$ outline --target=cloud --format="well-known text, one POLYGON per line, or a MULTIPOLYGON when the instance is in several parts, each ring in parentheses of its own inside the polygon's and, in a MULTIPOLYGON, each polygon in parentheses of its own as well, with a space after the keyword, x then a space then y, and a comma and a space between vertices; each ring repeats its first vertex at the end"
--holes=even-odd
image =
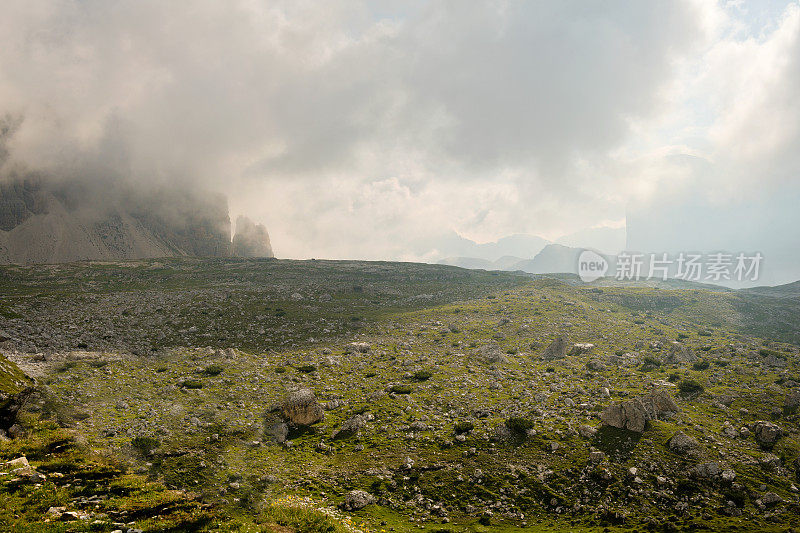
POLYGON ((719 169, 732 168, 738 161, 724 156, 728 147, 743 146, 748 128, 760 131, 761 153, 790 152, 796 142, 789 123, 777 134, 768 126, 794 103, 788 64, 779 57, 793 58, 792 10, 767 39, 747 41, 730 9, 703 2, 467 2, 211 2, 10 1, 0 19, 0 111, 25 118, 9 143, 10 161, 55 172, 151 182, 169 181, 227 192, 233 209, 268 225, 278 256, 312 257, 425 258, 435 249, 436 237, 453 231, 482 241, 524 231, 553 238, 623 216, 629 200, 649 197, 664 181, 697 179, 681 164, 662 155, 690 152, 699 159, 727 161, 719 169), (739 64, 771 64, 778 81, 762 80, 761 100, 720 121, 721 109, 742 96, 714 72, 728 65, 733 54, 739 64), (690 95, 712 90, 720 100, 703 101, 711 117, 696 143, 688 133, 699 119, 690 95), (750 56, 735 47, 752 48, 750 56))

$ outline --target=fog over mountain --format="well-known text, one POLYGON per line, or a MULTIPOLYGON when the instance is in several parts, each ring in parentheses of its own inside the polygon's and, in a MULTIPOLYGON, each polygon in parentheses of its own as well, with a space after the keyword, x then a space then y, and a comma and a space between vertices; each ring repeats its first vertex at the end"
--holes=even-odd
POLYGON ((5 1, 0 26, 0 115, 5 116, 2 178, 30 173, 55 181, 78 179, 105 193, 115 188, 195 190, 228 197, 231 218, 245 215, 268 229, 275 251, 282 257, 395 259, 433 261, 467 255, 451 245, 454 234, 477 243, 493 243, 514 235, 532 235, 573 247, 616 248, 627 217, 628 247, 655 252, 697 246, 705 250, 764 251, 776 282, 799 278, 796 251, 798 215, 788 198, 797 198, 800 145, 800 5, 796 2, 608 2, 590 9, 582 2, 519 3, 395 2, 194 2, 191 7, 171 2, 35 2, 5 1), (704 212, 717 213, 705 240, 697 240, 704 212))

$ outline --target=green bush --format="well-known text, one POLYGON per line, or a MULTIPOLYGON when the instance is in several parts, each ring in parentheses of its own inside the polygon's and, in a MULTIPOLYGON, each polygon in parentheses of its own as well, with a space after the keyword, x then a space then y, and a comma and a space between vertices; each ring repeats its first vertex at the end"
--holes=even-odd
POLYGON ((181 387, 189 389, 200 389, 204 386, 203 385, 202 381, 198 380, 186 380, 181 383, 181 387))
POLYGON ((302 372, 303 373, 309 373, 313 372, 317 370, 316 366, 312 364, 303 364, 296 367, 298 371, 302 372))
POLYGON ((209 376, 216 376, 220 374, 224 371, 224 367, 216 364, 212 364, 204 369, 203 373, 209 376))
POLYGON ((764 357, 771 356, 773 356, 782 359, 786 360, 786 355, 778 351, 764 348, 759 350, 759 354, 764 357))
POLYGON ((533 428, 534 424, 531 420, 525 418, 519 417, 511 417, 505 421, 506 427, 511 431, 516 434, 523 434, 529 429, 533 428))
POLYGON ((154 437, 144 436, 138 436, 140 437, 135 437, 131 440, 131 444, 135 450, 136 450, 143 456, 148 456, 156 449, 160 446, 160 441, 154 437))
POLYGON ((301 507, 272 505, 265 510, 266 519, 280 526, 299 532, 308 533, 335 533, 347 531, 344 527, 337 524, 332 518, 320 511, 301 507))
POLYGON ((397 385, 393 385, 390 390, 392 393, 399 394, 410 394, 412 391, 412 387, 408 385, 398 384, 397 385))
POLYGON ((279 366, 275 367, 274 371, 279 374, 285 373, 287 371, 286 367, 282 366, 279 366))
POLYGON ((710 364, 708 361, 704 360, 699 360, 692 365, 693 370, 700 371, 705 370, 709 368, 710 364))
POLYGON ((425 381, 429 379, 433 376, 433 372, 431 370, 427 370, 423 369, 425 370, 420 370, 414 373, 413 378, 418 381, 425 381))
POLYGON ((455 433, 459 434, 468 432, 474 430, 474 424, 469 421, 459 421, 454 425, 454 429, 455 433))
POLYGON ((654 370, 661 366, 661 361, 654 357, 650 356, 646 356, 643 361, 643 363, 640 368, 640 370, 646 372, 654 370))
POLYGON ((685 396, 693 396, 701 393, 704 391, 704 387, 700 383, 695 380, 689 379, 684 379, 679 382, 678 387, 681 394, 685 396))

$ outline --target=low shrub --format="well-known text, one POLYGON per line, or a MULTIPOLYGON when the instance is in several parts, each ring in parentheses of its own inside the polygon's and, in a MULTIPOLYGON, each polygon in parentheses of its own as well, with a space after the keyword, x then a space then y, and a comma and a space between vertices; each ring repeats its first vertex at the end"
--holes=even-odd
POLYGON ((131 440, 131 444, 135 450, 139 452, 143 456, 149 456, 156 449, 160 446, 160 441, 154 437, 144 436, 138 436, 140 437, 135 437, 131 440))
POLYGON ((429 379, 433 376, 433 372, 430 370, 423 369, 418 371, 413 374, 413 378, 417 381, 425 381, 429 379))
POLYGON ((474 430, 474 424, 469 421, 458 421, 454 426, 454 432, 458 434, 465 433, 474 430))
POLYGON ((679 382, 678 388, 681 394, 685 396, 694 396, 699 394, 704 391, 704 387, 700 383, 695 380, 689 379, 684 379, 679 382))
POLYGON ((209 376, 216 376, 220 374, 224 371, 224 367, 216 364, 212 364, 204 369, 202 373, 209 376))
POLYGON ((661 361, 654 357, 650 356, 646 356, 643 361, 643 363, 640 368, 640 370, 646 372, 654 370, 661 366, 661 361))
POLYGON ((506 427, 512 432, 516 434, 523 434, 529 429, 533 428, 534 424, 531 420, 521 417, 510 417, 505 422, 506 427))

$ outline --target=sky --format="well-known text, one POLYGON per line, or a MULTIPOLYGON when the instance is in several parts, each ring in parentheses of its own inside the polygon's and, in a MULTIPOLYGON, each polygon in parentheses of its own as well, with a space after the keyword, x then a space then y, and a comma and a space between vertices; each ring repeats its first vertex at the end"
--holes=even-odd
POLYGON ((60 168, 85 168, 142 184, 165 182, 226 192, 234 219, 240 213, 268 226, 276 256, 293 257, 436 260, 452 233, 481 243, 524 232, 552 240, 592 228, 623 227, 637 221, 637 236, 659 229, 660 239, 635 245, 680 248, 683 237, 705 222, 702 213, 711 209, 716 224, 698 246, 798 247, 798 231, 779 239, 780 231, 762 220, 746 243, 737 242, 743 205, 749 217, 778 213, 776 225, 800 227, 800 211, 787 198, 800 198, 800 3, 796 1, 486 1, 211 1, 5 0, 0 19, 0 113, 17 122, 6 163, 58 173, 60 168), (662 229, 681 217, 673 232, 662 229))

